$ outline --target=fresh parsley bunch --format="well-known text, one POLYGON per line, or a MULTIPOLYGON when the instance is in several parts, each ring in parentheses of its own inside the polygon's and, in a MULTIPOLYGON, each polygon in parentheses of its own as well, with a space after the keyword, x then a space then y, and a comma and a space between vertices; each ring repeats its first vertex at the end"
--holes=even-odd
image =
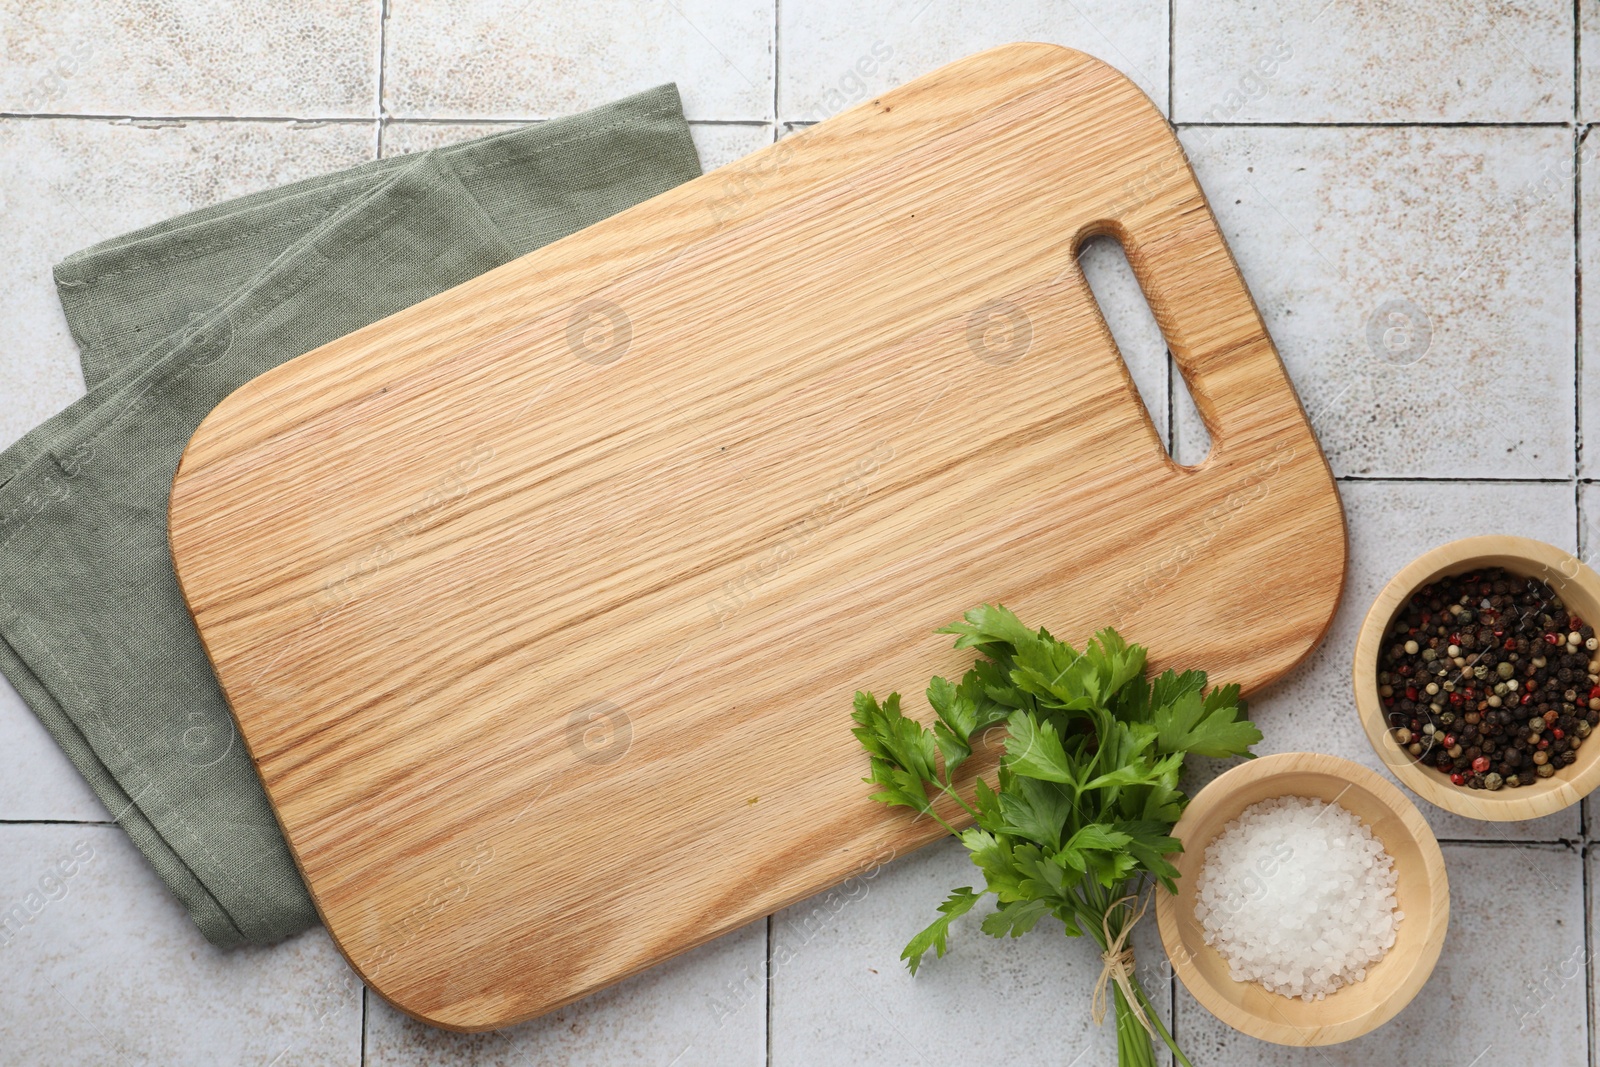
POLYGON ((982 892, 958 887, 939 908, 940 917, 910 941, 902 955, 913 975, 928 949, 943 957, 951 923, 991 892, 999 904, 981 925, 990 936, 1021 936, 1048 914, 1063 922, 1067 936, 1089 935, 1100 947, 1105 965, 1093 999, 1097 1020, 1103 1017, 1104 985, 1110 979, 1117 1015, 1119 1062, 1125 1067, 1154 1067, 1152 1031, 1188 1066, 1135 976, 1127 936, 1144 909, 1134 905, 1151 877, 1173 892, 1178 871, 1165 857, 1183 848, 1170 833, 1189 799, 1177 788, 1185 755, 1244 756, 1262 734, 1245 716, 1237 684, 1207 690, 1203 671, 1166 672, 1146 682, 1146 651, 1104 628, 1081 653, 1042 630, 1029 630, 1005 607, 983 605, 938 632, 956 635, 956 649, 974 648, 981 656, 958 684, 934 677, 926 692, 936 717, 931 729, 901 713, 898 692, 880 702, 869 692, 856 693, 853 732, 870 756, 873 799, 932 817, 961 840, 986 879, 982 892), (1002 724, 1007 730, 996 790, 977 778, 970 803, 955 787, 956 773, 985 729, 1002 724), (959 811, 974 825, 956 830, 959 811))

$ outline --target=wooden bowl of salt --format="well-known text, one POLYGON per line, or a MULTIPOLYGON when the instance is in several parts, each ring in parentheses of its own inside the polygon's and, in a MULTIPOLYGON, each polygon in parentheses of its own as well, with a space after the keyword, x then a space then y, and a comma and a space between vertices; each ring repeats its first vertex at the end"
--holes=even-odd
POLYGON ((1428 980, 1438 958, 1448 925, 1449 893, 1443 857, 1436 839, 1416 807, 1395 787, 1376 773, 1351 761, 1317 753, 1288 753, 1263 757, 1234 767, 1204 787, 1191 802, 1173 832, 1185 849, 1172 859, 1180 871, 1177 894, 1155 889, 1159 932, 1173 968, 1191 994, 1220 1020, 1250 1036, 1283 1045, 1314 1046, 1344 1042, 1373 1030, 1399 1013, 1428 980), (1365 976, 1313 1001, 1284 995, 1253 981, 1234 980, 1227 960, 1208 941, 1195 909, 1208 846, 1231 822, 1256 803, 1278 797, 1312 798, 1340 806, 1360 820, 1394 861, 1396 908, 1405 915, 1394 930, 1394 942, 1380 959, 1366 967, 1365 976))

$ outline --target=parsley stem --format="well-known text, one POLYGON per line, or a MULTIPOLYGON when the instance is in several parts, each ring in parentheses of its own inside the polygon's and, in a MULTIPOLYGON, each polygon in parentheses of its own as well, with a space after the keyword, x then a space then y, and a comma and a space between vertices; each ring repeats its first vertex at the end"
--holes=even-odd
POLYGON ((1162 1023, 1159 1016, 1135 975, 1131 983, 1135 993, 1152 1023, 1165 1044, 1175 1057, 1180 1067, 1192 1067, 1192 1065, 1178 1046, 1172 1036, 1162 1023))
POLYGON ((1139 1022, 1119 985, 1113 988, 1114 1006, 1118 1036, 1118 1057, 1119 1067, 1155 1067, 1153 1044, 1149 1034, 1139 1022))
MULTIPOLYGON (((974 821, 978 822, 978 815, 976 811, 966 804, 957 791, 944 782, 934 779, 924 779, 925 784, 930 782, 947 795, 953 798, 974 821)), ((955 837, 960 838, 960 833, 934 811, 931 802, 921 810, 933 819, 950 834, 955 837)))
POLYGON ((933 809, 931 803, 928 806, 922 809, 922 813, 928 815, 950 834, 955 837, 959 838, 960 834, 947 822, 938 815, 933 809))
POLYGON ((935 781, 940 789, 955 800, 974 821, 978 821, 978 814, 972 807, 968 805, 954 788, 942 781, 935 781))

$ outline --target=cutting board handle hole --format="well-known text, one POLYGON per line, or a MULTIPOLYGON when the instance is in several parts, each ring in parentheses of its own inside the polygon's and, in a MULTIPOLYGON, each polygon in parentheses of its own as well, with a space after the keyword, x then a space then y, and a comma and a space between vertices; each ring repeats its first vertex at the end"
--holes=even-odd
POLYGON ((1162 445, 1176 462, 1188 466, 1200 464, 1211 451, 1211 438, 1190 394, 1185 378, 1177 365, 1120 241, 1110 233, 1087 237, 1078 248, 1078 263, 1162 445))

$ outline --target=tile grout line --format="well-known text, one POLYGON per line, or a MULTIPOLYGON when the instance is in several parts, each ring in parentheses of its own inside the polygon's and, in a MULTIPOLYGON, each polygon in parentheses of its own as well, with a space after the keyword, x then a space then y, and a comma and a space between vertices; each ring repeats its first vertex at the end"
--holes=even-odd
MULTIPOLYGON (((1580 0, 1574 0, 1572 29, 1573 37, 1573 89, 1571 153, 1572 212, 1573 298, 1574 347, 1573 352, 1574 394, 1574 435, 1572 481, 1575 529, 1573 545, 1581 561, 1584 555, 1581 477, 1583 446, 1582 389, 1583 368, 1582 353, 1583 322, 1582 318, 1581 193, 1581 157, 1584 132, 1579 122, 1581 82, 1581 23, 1580 0)), ((1588 835, 1587 816, 1588 801, 1586 797, 1579 802, 1580 835, 1586 840, 1588 835)), ((1583 876, 1587 885, 1587 870, 1583 876)))
POLYGON ((378 37, 377 41, 378 59, 378 67, 374 106, 375 135, 374 142, 374 154, 377 159, 383 158, 383 154, 386 119, 384 105, 386 66, 387 25, 389 13, 389 0, 378 0, 378 37))
POLYGON ((1583 341, 1583 259, 1582 255, 1583 205, 1582 190, 1583 172, 1582 153, 1588 133, 1580 124, 1574 124, 1571 175, 1572 187, 1573 234, 1572 243, 1574 286, 1574 452, 1573 487, 1576 521, 1578 525, 1576 546, 1581 558, 1584 551, 1582 502, 1584 434, 1583 411, 1583 384, 1584 374, 1583 341))
MULTIPOLYGON (((386 115, 384 120, 387 125, 495 125, 518 126, 553 121, 564 116, 552 116, 511 118, 497 117, 491 118, 475 117, 399 116, 386 115)), ((685 119, 690 126, 725 127, 767 127, 774 124, 764 119, 698 119, 685 119)))
MULTIPOLYGON (((1551 485, 1570 486, 1575 480, 1570 477, 1538 477, 1416 475, 1354 474, 1339 474, 1334 477, 1339 482, 1380 482, 1448 484, 1517 485, 1551 485)), ((1576 479, 1583 484, 1594 484, 1596 478, 1576 479)))
POLYGON ((1586 844, 1581 837, 1548 839, 1516 839, 1508 837, 1462 838, 1440 837, 1436 836, 1435 840, 1440 844, 1515 848, 1535 846, 1557 847, 1581 850, 1586 844))
POLYGON ((766 920, 766 934, 764 946, 765 964, 762 977, 765 997, 764 1030, 764 1062, 768 1067, 772 1067, 774 1051, 773 1030, 773 982, 774 976, 772 963, 775 945, 775 915, 767 915, 766 920))
POLYGON ((1589 857, 1591 846, 1585 845, 1580 851, 1582 899, 1584 910, 1582 932, 1585 972, 1585 1026, 1588 1063, 1595 1067, 1596 1056, 1593 952, 1593 924, 1592 911, 1593 889, 1591 881, 1589 857))
POLYGON ((320 116, 266 115, 173 114, 163 115, 151 114, 72 112, 12 112, 0 111, 0 119, 13 120, 64 120, 120 123, 274 123, 316 125, 359 125, 373 122, 371 115, 320 116))
MULTIPOLYGON (((1574 316, 1574 447, 1573 488, 1575 509, 1579 526, 1576 546, 1581 556, 1583 549, 1582 542, 1581 490, 1583 467, 1583 407, 1582 400, 1583 370, 1582 231, 1582 155, 1586 132, 1575 120, 1572 138, 1572 161, 1571 168, 1573 233, 1572 237, 1574 316)), ((1575 114, 1577 88, 1575 83, 1575 114)))
POLYGON ((1580 122, 1582 111, 1582 97, 1581 92, 1582 66, 1581 39, 1582 33, 1581 0, 1573 0, 1572 13, 1573 48, 1573 110, 1572 115, 1574 123, 1580 122))
POLYGON ((1543 128, 1571 128, 1575 123, 1570 119, 1552 120, 1502 121, 1490 120, 1421 120, 1391 120, 1271 121, 1186 121, 1174 123, 1180 127, 1229 128, 1249 129, 1254 128, 1417 128, 1421 129, 1444 128, 1492 129, 1543 128))
MULTIPOLYGON (((1178 969, 1168 965, 1166 977, 1166 1008, 1169 1014, 1165 1025, 1170 1025, 1173 1044, 1181 1048, 1184 1044, 1178 1032, 1178 969)), ((1178 1067, 1178 1057, 1173 1056, 1173 1049, 1166 1049, 1166 1067, 1178 1067)))
MULTIPOLYGON (((0 112, 0 120, 14 120, 103 122, 117 124, 159 123, 170 124, 219 124, 236 123, 289 124, 310 126, 370 124, 375 120, 372 115, 319 116, 183 114, 177 115, 71 112, 0 112)), ((383 116, 384 124, 408 124, 519 125, 552 121, 581 112, 563 114, 513 117, 451 116, 383 116)), ((765 118, 695 118, 685 120, 692 126, 765 127, 773 123, 765 118)), ((794 125, 813 125, 808 122, 794 125)))
POLYGON ((1168 0, 1168 86, 1167 99, 1169 124, 1174 122, 1175 110, 1175 16, 1176 0, 1168 0))

